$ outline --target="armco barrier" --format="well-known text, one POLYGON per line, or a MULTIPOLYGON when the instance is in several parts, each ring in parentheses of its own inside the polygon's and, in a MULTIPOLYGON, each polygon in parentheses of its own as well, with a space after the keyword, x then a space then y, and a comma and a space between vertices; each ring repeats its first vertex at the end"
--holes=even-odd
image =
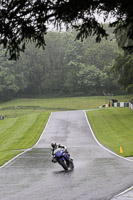
POLYGON ((124 107, 129 107, 129 102, 124 102, 124 107))
MULTIPOLYGON (((113 103, 113 106, 112 107, 131 107, 129 108, 133 109, 133 104, 132 104, 128 102, 117 102, 113 103)), ((99 106, 99 108, 108 107, 110 107, 110 105, 108 104, 104 104, 106 105, 99 106)))
POLYGON ((115 102, 114 105, 114 107, 117 107, 117 102, 115 102))
POLYGON ((120 102, 120 107, 124 107, 124 102, 120 102))
MULTIPOLYGON (((124 104, 121 104, 117 102, 115 104, 114 102, 114 107, 121 107, 123 106, 119 106, 124 104)), ((122 103, 123 103, 123 102, 122 101, 122 103)))
POLYGON ((133 108, 133 104, 129 102, 129 106, 132 110, 133 108))
POLYGON ((129 107, 129 103, 127 102, 119 102, 121 103, 116 102, 115 104, 114 102, 114 107, 129 107))

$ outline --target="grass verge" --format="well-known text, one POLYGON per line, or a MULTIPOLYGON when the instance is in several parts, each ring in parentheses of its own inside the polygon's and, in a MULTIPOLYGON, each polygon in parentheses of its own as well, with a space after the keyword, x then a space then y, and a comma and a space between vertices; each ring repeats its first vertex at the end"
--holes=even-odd
MULTIPOLYGON (((37 107, 39 106, 44 109, 42 110, 51 111, 72 110, 84 110, 97 108, 100 106, 105 104, 105 97, 103 96, 89 96, 85 97, 71 97, 57 98, 53 98, 35 99, 26 98, 20 99, 14 99, 14 100, 3 103, 0 104, 1 114, 2 115, 6 114, 9 115, 10 113, 10 111, 5 109, 8 107, 12 107, 15 109, 11 112, 15 115, 13 116, 19 116, 20 112, 22 112, 21 108, 20 110, 19 107, 20 106, 34 106, 34 110, 29 110, 29 112, 37 112, 37 107)), ((129 102, 129 98, 130 99, 133 97, 130 95, 121 96, 116 96, 112 98, 118 99, 119 102, 123 101, 125 102, 129 102)), ((109 97, 106 97, 106 103, 109 103, 109 97)), ((24 113, 27 111, 25 110, 23 110, 23 114, 24 113)))
POLYGON ((40 113, 37 113, 24 115, 20 117, 14 118, 4 118, 6 119, 0 121, 0 165, 2 165, 10 159, 12 158, 21 152, 22 152, 22 149, 26 149, 31 147, 36 143, 40 136, 46 124, 50 114, 50 112, 44 112, 40 113))
POLYGON ((102 144, 111 149, 119 155, 126 157, 131 156, 133 156, 133 112, 131 109, 127 108, 113 108, 111 109, 104 109, 92 111, 88 111, 87 114, 89 120, 93 130, 97 138, 102 144), (123 153, 120 153, 120 146, 122 147, 123 153))
MULTIPOLYGON (((0 120, 0 165, 2 165, 9 160, 25 149, 32 147, 36 143, 46 124, 49 117, 51 111, 72 110, 84 110, 97 108, 105 103, 105 96, 96 96, 92 97, 90 96, 88 97, 73 97, 55 98, 33 99, 15 99, 11 101, 0 104, 0 115, 6 116, 4 120, 0 120)), ((94 131, 98 136, 100 141, 107 146, 119 154, 119 146, 122 146, 124 152, 122 156, 133 156, 132 145, 133 137, 132 135, 133 131, 132 124, 133 118, 133 114, 131 110, 126 108, 118 108, 106 110, 94 111, 87 112, 94 131)), ((123 96, 114 97, 120 101, 128 102, 128 100, 132 98, 132 96, 127 95, 123 96)))

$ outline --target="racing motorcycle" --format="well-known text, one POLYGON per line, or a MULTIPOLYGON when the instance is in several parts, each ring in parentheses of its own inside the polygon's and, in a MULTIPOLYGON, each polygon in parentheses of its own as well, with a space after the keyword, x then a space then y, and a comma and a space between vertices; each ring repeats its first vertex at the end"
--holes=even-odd
POLYGON ((71 170, 75 169, 74 168, 73 158, 71 158, 69 153, 67 153, 64 151, 62 150, 64 149, 58 148, 54 150, 54 154, 53 157, 52 162, 56 163, 57 161, 63 168, 64 169, 67 171, 70 167, 71 170))

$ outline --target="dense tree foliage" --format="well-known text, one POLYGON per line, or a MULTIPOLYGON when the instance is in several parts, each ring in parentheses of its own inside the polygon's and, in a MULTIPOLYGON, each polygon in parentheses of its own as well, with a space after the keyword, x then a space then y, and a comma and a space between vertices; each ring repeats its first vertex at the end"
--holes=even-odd
POLYGON ((118 56, 115 60, 113 67, 114 74, 117 74, 117 80, 119 85, 123 88, 129 92, 133 92, 133 54, 129 53, 129 51, 125 50, 126 51, 122 51, 122 47, 125 46, 131 46, 133 41, 128 38, 127 36, 127 32, 125 30, 121 30, 116 34, 116 38, 118 45, 121 50, 121 51, 118 56))
MULTIPOLYGON (((116 31, 123 29, 126 29, 128 38, 133 40, 133 16, 132 12, 133 8, 133 2, 128 0, 115 1, 117 0, 108 1, 104 0, 100 1, 92 0, 54 0, 22 0, 24 1, 16 0, 0 0, 0 42, 9 52, 12 58, 16 59, 20 51, 25 49, 25 44, 30 41, 34 41, 38 47, 41 46, 45 47, 45 41, 44 36, 47 32, 49 25, 53 24, 57 27, 60 27, 61 24, 65 24, 66 27, 73 27, 78 31, 77 38, 81 38, 81 40, 89 35, 96 35, 96 41, 100 41, 102 37, 106 38, 108 34, 106 32, 103 25, 98 22, 97 16, 103 16, 104 20, 108 18, 110 14, 114 17, 114 22, 110 22, 110 25, 114 26, 116 31)), ((128 45, 124 47, 132 50, 133 45, 128 45)))
POLYGON ((118 54, 120 55, 116 58, 113 68, 115 74, 116 72, 116 74, 118 78, 118 80, 117 78, 119 84, 125 89, 129 92, 133 92, 133 55, 129 54, 127 54, 123 52, 122 54, 118 54))
POLYGON ((4 53, 1 48, 0 55, 0 99, 6 99, 17 96, 26 96, 24 95, 33 96, 38 96, 48 94, 57 95, 103 95, 103 92, 110 93, 120 93, 120 91, 116 84, 116 77, 111 72, 111 68, 118 51, 117 45, 112 35, 110 41, 104 40, 98 44, 95 43, 95 37, 91 37, 83 42, 75 41, 75 37, 76 33, 70 30, 67 32, 49 32, 46 37, 47 46, 44 52, 42 49, 36 49, 34 44, 29 44, 25 52, 21 54, 19 61, 9 61, 4 57, 4 53))

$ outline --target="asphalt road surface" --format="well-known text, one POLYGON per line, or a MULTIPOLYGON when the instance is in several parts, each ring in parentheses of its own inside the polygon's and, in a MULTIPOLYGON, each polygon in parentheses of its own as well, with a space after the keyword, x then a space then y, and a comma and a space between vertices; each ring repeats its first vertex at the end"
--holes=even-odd
POLYGON ((63 112, 56 112, 52 114, 46 128, 43 133, 41 138, 37 144, 30 150, 21 155, 5 166, 0 169, 0 199, 3 200, 110 200, 115 195, 132 186, 133 184, 133 163, 110 153, 100 146, 95 140, 88 125, 85 115, 83 111, 67 111, 63 112), (51 162, 50 144, 52 140, 66 145, 71 155, 74 159, 75 169, 67 172, 63 170, 61 166, 56 163, 55 164, 51 162))

